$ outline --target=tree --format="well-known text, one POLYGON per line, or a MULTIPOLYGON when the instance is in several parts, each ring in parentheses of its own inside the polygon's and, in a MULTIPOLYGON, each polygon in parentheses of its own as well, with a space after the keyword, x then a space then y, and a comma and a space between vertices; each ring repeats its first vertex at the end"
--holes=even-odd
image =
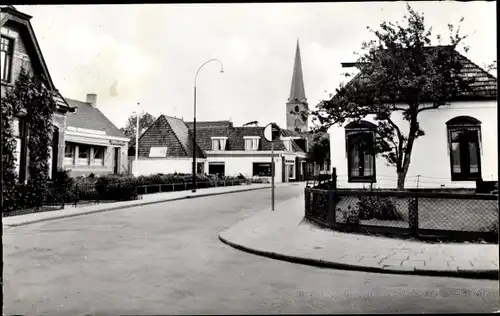
MULTIPOLYGON (((135 141, 135 137, 137 125, 137 119, 136 115, 131 115, 128 119, 127 123, 125 127, 120 129, 125 135, 131 139, 131 141, 135 141)), ((146 112, 141 115, 139 119, 139 125, 140 135, 156 121, 156 118, 150 114, 146 112)))
MULTIPOLYGON (((397 188, 403 191, 406 175, 410 164, 413 147, 416 139, 425 135, 419 124, 419 114, 425 111, 433 110, 446 105, 461 91, 470 91, 468 79, 458 76, 462 67, 461 56, 456 50, 466 37, 460 34, 460 26, 455 29, 453 25, 448 24, 450 35, 448 45, 441 45, 441 35, 436 35, 439 46, 431 46, 432 28, 427 28, 424 24, 424 15, 417 12, 407 5, 408 13, 401 22, 383 22, 378 30, 369 29, 377 39, 362 44, 363 54, 360 54, 355 67, 360 71, 348 84, 341 84, 335 96, 320 102, 315 111, 299 113, 305 117, 312 113, 314 123, 319 123, 315 129, 325 131, 333 125, 341 125, 354 121, 358 121, 372 114, 377 124, 375 147, 375 154, 381 154, 386 160, 388 165, 395 166, 397 174, 397 188), (401 114, 408 127, 406 131, 395 123, 394 116, 395 112, 401 114)), ((465 52, 469 48, 464 46, 465 52)))
POLYGON ((490 64, 485 65, 485 67, 484 67, 487 72, 492 73, 496 72, 497 68, 497 62, 496 60, 494 61, 490 64))
POLYGON ((310 146, 308 153, 308 159, 320 165, 330 162, 330 141, 328 133, 318 132, 313 134, 312 140, 312 144, 310 146))
POLYGON ((30 204, 22 206, 38 206, 43 203, 46 193, 49 165, 48 159, 49 157, 50 135, 52 131, 52 115, 55 111, 56 105, 51 92, 45 85, 42 78, 31 76, 22 68, 13 88, 8 90, 5 97, 2 101, 2 137, 2 160, 3 170, 2 174, 4 201, 4 210, 10 211, 18 206, 20 202, 16 186, 17 175, 15 171, 15 142, 12 130, 13 117, 22 109, 26 110, 25 121, 29 128, 28 142, 29 160, 28 169, 29 173, 28 188, 29 195, 22 198, 30 204))

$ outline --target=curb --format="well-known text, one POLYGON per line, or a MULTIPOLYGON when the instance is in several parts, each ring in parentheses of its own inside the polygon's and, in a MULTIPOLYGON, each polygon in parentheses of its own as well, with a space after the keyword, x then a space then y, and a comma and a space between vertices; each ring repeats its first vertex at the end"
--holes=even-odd
POLYGON ((186 199, 192 199, 202 197, 212 196, 251 191, 271 188, 271 186, 265 186, 267 187, 252 188, 241 190, 236 190, 221 192, 201 194, 193 196, 189 195, 184 196, 175 198, 168 198, 161 200, 152 201, 128 205, 116 206, 111 206, 107 208, 96 210, 90 210, 85 212, 77 213, 72 213, 61 215, 56 215, 52 217, 31 220, 24 222, 12 224, 4 224, 4 227, 15 227, 47 221, 59 219, 69 218, 79 216, 88 215, 103 212, 124 209, 133 207, 150 205, 155 204, 186 199))
POLYGON ((449 270, 436 270, 414 269, 405 269, 385 268, 355 265, 302 257, 282 254, 269 251, 255 249, 234 243, 221 236, 222 232, 217 235, 220 241, 234 248, 242 251, 269 258, 299 264, 342 270, 360 271, 365 272, 388 274, 419 275, 422 276, 436 276, 475 279, 499 280, 499 270, 459 270, 455 271, 449 270))

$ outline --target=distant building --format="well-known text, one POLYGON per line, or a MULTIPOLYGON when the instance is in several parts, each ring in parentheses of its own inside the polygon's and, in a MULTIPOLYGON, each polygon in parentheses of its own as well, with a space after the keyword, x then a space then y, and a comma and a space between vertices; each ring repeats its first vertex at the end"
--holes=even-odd
MULTIPOLYGON (((247 177, 271 177, 271 143, 264 138, 264 126, 235 127, 231 121, 196 122, 196 144, 193 144, 193 123, 184 121, 178 118, 162 115, 140 136, 138 149, 139 161, 135 164, 135 144, 131 144, 129 153, 130 167, 136 175, 148 175, 158 173, 192 173, 192 164, 193 146, 196 146, 197 173, 214 174, 236 176, 241 174, 247 177)), ((299 44, 297 40, 295 60, 290 94, 286 106, 287 128, 282 130, 280 140, 275 142, 274 149, 275 176, 277 182, 304 181, 308 173, 312 173, 312 164, 308 163, 307 155, 311 135, 308 131, 308 123, 299 116, 290 112, 294 110, 300 110, 307 109, 303 79, 299 44)), ((318 170, 326 170, 326 166, 317 166, 318 170)))
POLYGON ((127 151, 129 140, 98 108, 96 94, 87 94, 86 102, 66 98, 67 102, 77 110, 73 113, 67 115, 67 122, 65 130, 64 169, 71 171, 71 176, 87 176, 91 174, 97 175, 116 174, 128 172, 127 151))

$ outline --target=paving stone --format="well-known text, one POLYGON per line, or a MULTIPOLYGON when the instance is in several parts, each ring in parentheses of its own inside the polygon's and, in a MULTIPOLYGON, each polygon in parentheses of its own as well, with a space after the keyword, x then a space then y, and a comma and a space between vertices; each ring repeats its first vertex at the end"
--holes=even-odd
POLYGON ((408 254, 400 253, 397 253, 393 254, 389 256, 388 255, 388 259, 403 260, 407 260, 410 256, 408 254))
POLYGON ((378 267, 379 267, 380 263, 382 259, 371 258, 365 257, 366 258, 362 258, 357 264, 359 264, 363 266, 378 267))
POLYGON ((381 261, 381 264, 385 266, 386 265, 401 266, 403 260, 401 260, 388 258, 381 261))
POLYGON ((423 260, 406 260, 402 262, 402 266, 411 266, 415 267, 417 266, 422 267, 420 266, 425 266, 425 261, 423 260))
POLYGON ((473 267, 470 261, 446 261, 446 262, 449 267, 458 268, 473 268, 473 267))
POLYGON ((356 263, 360 261, 360 260, 364 258, 362 256, 352 255, 347 255, 340 258, 339 259, 340 262, 343 263, 356 263))
POLYGON ((472 260, 471 263, 473 267, 473 268, 482 270, 490 269, 494 269, 498 268, 493 264, 495 263, 483 260, 472 260))

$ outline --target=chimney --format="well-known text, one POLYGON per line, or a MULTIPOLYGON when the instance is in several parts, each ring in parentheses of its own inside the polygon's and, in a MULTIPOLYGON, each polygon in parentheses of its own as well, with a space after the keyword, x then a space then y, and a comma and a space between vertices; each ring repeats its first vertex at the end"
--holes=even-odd
POLYGON ((90 104, 93 108, 97 108, 97 94, 87 94, 86 97, 86 102, 90 104))

